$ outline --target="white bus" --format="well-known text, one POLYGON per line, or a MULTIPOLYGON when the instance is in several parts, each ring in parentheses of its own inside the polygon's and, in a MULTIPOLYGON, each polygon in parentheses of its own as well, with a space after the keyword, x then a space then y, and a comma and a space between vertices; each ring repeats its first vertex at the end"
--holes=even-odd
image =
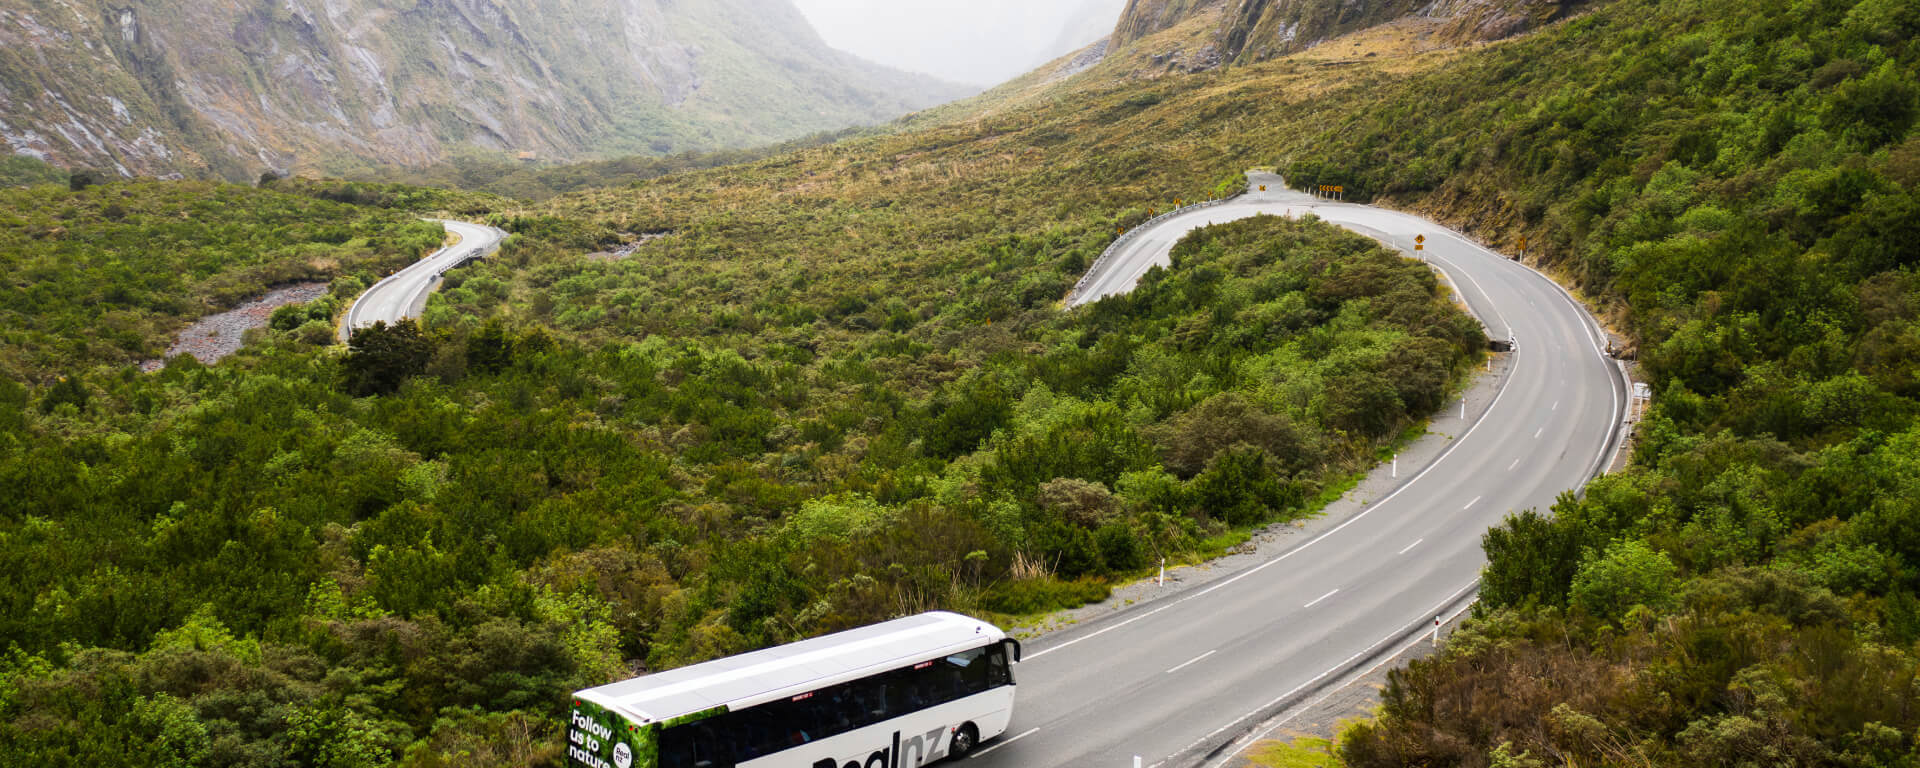
POLYGON ((912 768, 947 757, 960 757, 1006 730, 1013 710, 1014 686, 1011 664, 1019 660, 1020 644, 989 623, 952 613, 931 612, 576 692, 567 731, 569 764, 586 768, 912 768))

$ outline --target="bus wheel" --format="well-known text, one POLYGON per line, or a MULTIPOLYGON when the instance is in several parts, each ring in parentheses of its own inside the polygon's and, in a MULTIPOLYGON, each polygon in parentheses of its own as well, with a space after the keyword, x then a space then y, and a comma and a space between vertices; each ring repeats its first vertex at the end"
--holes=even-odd
POLYGON ((952 737, 948 753, 950 759, 955 760, 963 759, 974 750, 978 742, 977 730, 973 724, 968 723, 961 726, 952 737))

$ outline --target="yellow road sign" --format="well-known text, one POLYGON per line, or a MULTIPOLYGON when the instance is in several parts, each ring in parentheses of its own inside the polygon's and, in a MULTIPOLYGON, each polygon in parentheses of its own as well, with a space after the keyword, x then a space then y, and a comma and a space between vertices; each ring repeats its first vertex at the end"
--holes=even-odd
POLYGON ((1259 190, 1263 192, 1268 190, 1266 185, 1259 185, 1259 190))
POLYGON ((1424 243, 1426 239, 1423 234, 1421 235, 1417 235, 1415 239, 1416 243, 1424 243))

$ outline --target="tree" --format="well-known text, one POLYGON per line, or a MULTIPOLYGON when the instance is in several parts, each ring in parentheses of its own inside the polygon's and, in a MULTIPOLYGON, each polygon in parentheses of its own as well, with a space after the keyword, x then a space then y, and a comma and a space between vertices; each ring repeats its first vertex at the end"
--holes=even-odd
POLYGON ((51 413, 62 404, 70 404, 83 414, 88 408, 90 395, 86 387, 76 376, 61 376, 49 390, 40 403, 40 412, 51 413))
POLYGON ((1234 526, 1253 525, 1271 520, 1276 513, 1297 508, 1304 498, 1298 485, 1284 481, 1274 473, 1268 453, 1256 447, 1242 444, 1228 449, 1217 455, 1207 469, 1192 481, 1200 507, 1207 513, 1234 526))
POLYGON ((1234 392, 1223 392, 1176 416, 1150 431, 1150 436, 1159 448, 1162 460, 1170 471, 1183 478, 1190 478, 1199 473, 1221 452, 1236 444, 1249 444, 1264 450, 1279 460, 1284 468, 1299 470, 1319 462, 1319 450, 1286 415, 1268 413, 1234 392))
POLYGON ((391 326, 381 322, 355 330, 350 338, 349 353, 345 359, 343 388, 350 394, 360 397, 395 392, 406 379, 423 372, 432 355, 432 345, 413 320, 403 320, 391 326))
POLYGON ((472 369, 484 373, 497 373, 504 370, 512 364, 512 341, 498 317, 487 321, 479 330, 469 337, 466 346, 467 365, 472 369))
POLYGON ((1616 542, 1600 557, 1582 565, 1571 586, 1571 604, 1593 616, 1609 620, 1619 619, 1635 606, 1660 607, 1672 602, 1677 568, 1665 554, 1636 539, 1625 539, 1616 542))
POLYGON ((1109 521, 1115 512, 1116 502, 1112 494, 1104 484, 1075 478, 1057 478, 1039 486, 1036 498, 1039 505, 1061 519, 1090 528, 1097 527, 1109 521))
POLYGON ((351 711, 336 705, 327 707, 294 709, 287 717, 289 755, 297 764, 319 768, 377 768, 392 764, 392 756, 380 743, 379 735, 366 719, 351 711))
POLYGON ((1012 404, 1006 391, 993 378, 981 376, 953 388, 931 406, 933 423, 927 431, 923 445, 930 455, 945 459, 954 458, 971 452, 997 429, 1006 423, 1012 412, 1012 404))
POLYGON ((1549 606, 1564 606, 1579 560, 1579 542, 1565 524, 1530 509, 1508 517, 1503 524, 1488 531, 1483 537, 1483 548, 1488 558, 1488 564, 1482 573, 1481 596, 1491 606, 1517 606, 1532 603, 1549 606))

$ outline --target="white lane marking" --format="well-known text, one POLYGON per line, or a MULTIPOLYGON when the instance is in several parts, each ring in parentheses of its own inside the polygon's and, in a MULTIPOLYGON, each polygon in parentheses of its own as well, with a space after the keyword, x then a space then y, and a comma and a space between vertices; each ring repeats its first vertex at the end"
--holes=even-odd
POLYGON ((1322 596, 1304 605, 1303 608, 1310 608, 1324 601, 1338 593, 1340 589, 1335 589, 1322 596))
POLYGON ((1517 467, 1518 463, 1520 463, 1520 459, 1516 458, 1510 465, 1507 469, 1507 471, 1511 471, 1517 467))
MULTIPOLYGON (((1375 649, 1405 635, 1400 631, 1396 631, 1346 659, 1293 689, 1276 697, 1207 734, 1174 753, 1176 755, 1189 751, 1246 720, 1332 675, 1349 664, 1372 653, 1375 649)), ((1436 615, 1465 593, 1475 588, 1480 581, 1476 579, 1451 595, 1433 609, 1420 615, 1436 615)), ((1423 630, 1425 619, 1416 620, 1416 625, 1423 630)), ((1237 755, 1236 752, 1225 756, 1221 764, 1237 755)), ((1416 640, 1424 637, 1424 632, 1416 630, 1416 640)))
POLYGON ((1537 439, 1542 435, 1544 431, 1544 427, 1543 427, 1536 431, 1534 438, 1537 439))
MULTIPOLYGON (((1243 749, 1245 745, 1260 741, 1279 728, 1306 712, 1311 711, 1325 701, 1360 680, 1367 678, 1382 667, 1398 660, 1412 648, 1426 642, 1428 635, 1424 631, 1415 633, 1413 637, 1397 651, 1386 655, 1377 663, 1305 706, 1294 709, 1293 713, 1286 716, 1250 738, 1243 737, 1235 744, 1243 749)), ((1477 603, 1477 596, 1444 619, 1444 623, 1451 623, 1477 603)), ((1220 768, 1240 753, 1240 748, 1225 752, 1221 762, 1212 764, 1209 768, 1220 768)))
POLYGON ((1165 674, 1171 674, 1177 671, 1200 661, 1218 652, 1216 648, 1207 652, 1185 662, 1168 669, 1165 674))
POLYGON ((1036 727, 1028 730, 1018 735, 1006 739, 992 746, 985 749, 979 750, 970 755, 970 759, 981 757, 991 752, 1032 734, 1041 729, 1036 727))
POLYGON ((1560 401, 1555 401, 1550 409, 1552 411, 1557 412, 1557 408, 1560 401))
POLYGON ((1459 438, 1450 442, 1440 455, 1426 468, 1402 485, 1348 520, 1272 560, 1246 570, 1206 588, 1136 616, 1051 647, 1025 654, 1026 659, 1037 658, 1121 628, 1224 588, 1278 564, 1306 550, 1385 507, 1387 503, 1409 488, 1413 487, 1427 474, 1435 470, 1486 421, 1487 416, 1494 412, 1512 380, 1511 376, 1503 380, 1492 403, 1480 413, 1479 419, 1459 438))
POLYGON ((1467 503, 1463 510, 1470 509, 1478 503, 1484 496, 1477 496, 1475 499, 1467 503))
POLYGON ((1425 541, 1423 537, 1408 545, 1396 554, 1403 555, 1425 541))
MULTIPOLYGON (((1519 266, 1553 288, 1574 312, 1577 321, 1602 364, 1608 367, 1611 422, 1606 430, 1593 464, 1588 473, 1588 481, 1603 473, 1616 461, 1625 441, 1613 442, 1620 421, 1624 420, 1625 414, 1621 400, 1623 391, 1632 387, 1624 366, 1608 358, 1599 340, 1605 331, 1599 328, 1598 320, 1580 304, 1566 288, 1536 269, 1526 265, 1519 266), (1609 443, 1613 443, 1610 456, 1609 443)), ((1580 491, 1584 490, 1584 482, 1580 491)))

